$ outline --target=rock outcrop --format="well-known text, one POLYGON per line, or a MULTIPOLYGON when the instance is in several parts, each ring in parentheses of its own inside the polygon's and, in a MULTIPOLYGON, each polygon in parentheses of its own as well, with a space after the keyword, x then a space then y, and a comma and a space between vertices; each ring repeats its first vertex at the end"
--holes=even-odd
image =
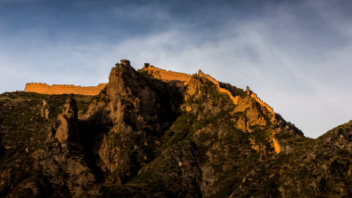
POLYGON ((77 116, 77 106, 75 100, 71 99, 68 99, 61 114, 59 114, 57 119, 60 123, 57 129, 55 134, 55 138, 61 143, 66 143, 69 139, 73 139, 78 137, 77 116))

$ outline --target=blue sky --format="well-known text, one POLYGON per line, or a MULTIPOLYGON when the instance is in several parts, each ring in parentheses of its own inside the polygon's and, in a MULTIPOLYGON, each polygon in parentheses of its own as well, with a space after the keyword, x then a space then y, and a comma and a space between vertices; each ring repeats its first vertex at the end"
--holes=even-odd
POLYGON ((241 88, 248 86, 287 120, 293 123, 309 137, 317 137, 334 127, 352 119, 352 42, 352 2, 347 0, 316 0, 298 1, 278 0, 262 1, 258 0, 176 1, 155 1, 67 0, 0 0, 0 93, 8 91, 23 90, 26 82, 44 82, 50 84, 72 84, 90 86, 107 81, 111 67, 121 59, 129 59, 137 70, 146 62, 161 68, 187 73, 195 73, 200 69, 220 81, 227 82, 241 88))

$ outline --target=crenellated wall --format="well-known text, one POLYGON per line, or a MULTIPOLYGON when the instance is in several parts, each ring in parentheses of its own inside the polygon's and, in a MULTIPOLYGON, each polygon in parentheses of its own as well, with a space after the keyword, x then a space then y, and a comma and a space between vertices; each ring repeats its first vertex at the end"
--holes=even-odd
POLYGON ((108 83, 102 83, 97 86, 88 87, 84 87, 71 85, 60 85, 54 84, 50 86, 44 83, 27 83, 24 91, 27 92, 33 92, 37 93, 50 95, 67 94, 89 95, 93 96, 99 94, 101 90, 105 88, 107 84, 108 83))
MULTIPOLYGON (((202 76, 206 78, 212 82, 218 87, 220 92, 225 93, 230 96, 231 99, 236 105, 238 102, 239 97, 238 96, 234 97, 233 96, 229 90, 220 87, 220 86, 219 82, 214 79, 214 78, 209 75, 205 74, 201 71, 199 71, 198 74, 200 76, 202 76)), ((254 98, 257 102, 266 108, 271 114, 275 115, 275 113, 272 107, 271 107, 266 103, 259 98, 256 94, 249 90, 248 86, 247 88, 247 93, 250 97, 254 98)))
POLYGON ((205 74, 200 70, 199 70, 198 74, 200 77, 204 77, 206 78, 215 84, 221 93, 223 93, 227 94, 234 103, 234 104, 238 104, 238 102, 239 96, 234 97, 230 91, 224 88, 222 88, 220 87, 220 83, 212 77, 209 75, 205 74))
MULTIPOLYGON (((170 71, 165 70, 157 68, 158 67, 150 66, 147 62, 141 70, 146 72, 151 75, 155 78, 165 81, 176 81, 174 80, 180 81, 184 83, 184 85, 187 85, 190 80, 192 76, 188 74, 170 71)), ((219 82, 215 80, 215 79, 199 70, 198 74, 200 77, 204 77, 211 81, 212 82, 218 87, 219 91, 226 94, 230 96, 231 100, 237 105, 238 97, 233 97, 233 96, 230 91, 227 90, 223 88, 221 88, 219 82)))
MULTIPOLYGON (((165 70, 157 68, 158 67, 150 66, 147 62, 141 70, 142 71, 146 71, 147 73, 151 75, 155 78, 165 81, 180 81, 184 83, 184 85, 187 85, 190 80, 192 76, 188 74, 170 71, 165 70)), ((220 87, 220 83, 209 75, 205 74, 201 71, 199 69, 198 76, 206 78, 216 85, 220 92, 223 93, 227 94, 234 103, 235 104, 239 103, 238 102, 239 97, 238 96, 234 97, 229 90, 220 87)))
MULTIPOLYGON (((201 71, 200 72, 199 70, 198 75, 206 78, 212 82, 218 87, 220 92, 228 94, 233 102, 236 104, 238 103, 239 96, 234 97, 233 96, 229 90, 220 87, 220 86, 219 82, 209 75, 205 74, 201 71)), ((247 93, 250 97, 254 98, 257 102, 263 106, 271 113, 275 115, 273 108, 271 107, 266 103, 259 98, 256 94, 249 90, 248 86, 247 89, 247 93)))
POLYGON ((151 75, 155 78, 165 81, 180 81, 184 83, 185 85, 190 81, 191 77, 191 75, 183 73, 176 72, 164 70, 150 65, 146 63, 142 69, 141 70, 141 71, 145 71, 150 75, 151 75))
POLYGON ((275 113, 272 107, 271 107, 266 103, 259 98, 256 94, 250 91, 250 94, 249 95, 253 98, 259 103, 263 106, 271 113, 274 115, 275 115, 275 113))

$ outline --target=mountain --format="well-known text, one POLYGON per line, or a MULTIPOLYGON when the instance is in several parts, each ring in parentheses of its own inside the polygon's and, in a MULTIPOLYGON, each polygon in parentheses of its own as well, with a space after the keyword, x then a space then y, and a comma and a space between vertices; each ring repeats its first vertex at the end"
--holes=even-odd
POLYGON ((352 193, 352 121, 333 129, 317 139, 306 138, 301 131, 285 120, 248 88, 244 90, 226 83, 219 82, 201 71, 192 75, 163 70, 147 64, 140 70, 136 71, 126 59, 111 69, 109 81, 99 94, 94 96, 86 95, 62 94, 57 95, 29 92, 20 92, 4 93, 0 95, 0 197, 7 197, 350 197, 352 193))

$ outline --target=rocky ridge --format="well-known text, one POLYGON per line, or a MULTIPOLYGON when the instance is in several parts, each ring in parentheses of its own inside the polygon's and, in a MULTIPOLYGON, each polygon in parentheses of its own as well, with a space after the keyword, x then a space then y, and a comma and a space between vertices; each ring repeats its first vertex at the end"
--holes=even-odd
POLYGON ((302 132, 292 124, 287 122, 248 88, 244 90, 228 84, 219 82, 210 76, 200 71, 196 74, 191 75, 162 70, 148 64, 138 71, 133 68, 128 60, 123 60, 112 68, 107 86, 96 96, 62 95, 46 95, 31 93, 5 93, 0 96, 0 158, 3 162, 0 166, 0 195, 6 197, 51 197, 203 197, 341 197, 351 195, 352 145, 350 141, 352 130, 350 123, 335 128, 316 140, 304 137, 302 132))

